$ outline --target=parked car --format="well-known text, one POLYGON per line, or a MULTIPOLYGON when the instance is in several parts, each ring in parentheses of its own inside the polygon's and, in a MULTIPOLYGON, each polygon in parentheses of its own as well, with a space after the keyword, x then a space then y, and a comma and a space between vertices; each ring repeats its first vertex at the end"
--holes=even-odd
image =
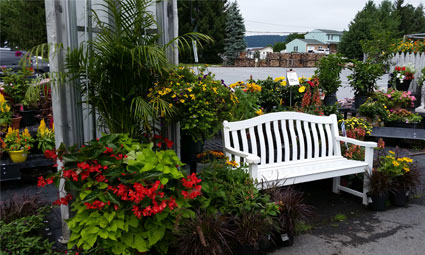
MULTIPOLYGON (((3 67, 10 69, 9 68, 16 72, 17 71, 22 68, 21 67, 20 62, 27 52, 23 51, 14 51, 8 48, 0 48, 0 66, 3 67)), ((40 74, 49 72, 49 64, 40 57, 33 56, 32 58, 31 56, 31 66, 33 67, 35 75, 36 74, 40 74)), ((2 71, 0 68, 0 77, 3 76, 2 71)))
POLYGON ((323 49, 323 48, 321 49, 314 49, 309 52, 313 53, 324 54, 329 54, 329 50, 327 49, 323 49))

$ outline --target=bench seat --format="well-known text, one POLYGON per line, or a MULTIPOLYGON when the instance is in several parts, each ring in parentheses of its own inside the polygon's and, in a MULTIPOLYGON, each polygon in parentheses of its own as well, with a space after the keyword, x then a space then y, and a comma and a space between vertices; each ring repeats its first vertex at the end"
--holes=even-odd
POLYGON ((294 184, 318 180, 337 177, 357 173, 364 173, 367 166, 367 163, 363 161, 350 160, 340 156, 335 156, 326 158, 310 160, 290 162, 291 163, 278 163, 263 165, 259 165, 257 169, 257 180, 261 183, 274 183, 279 180, 281 186, 292 185, 294 184))

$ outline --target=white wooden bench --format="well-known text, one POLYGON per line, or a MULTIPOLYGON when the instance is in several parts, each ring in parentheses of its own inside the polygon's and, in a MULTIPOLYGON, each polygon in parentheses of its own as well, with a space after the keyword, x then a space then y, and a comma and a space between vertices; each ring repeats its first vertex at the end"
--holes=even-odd
POLYGON ((347 175, 371 171, 373 164, 373 152, 378 143, 372 142, 366 142, 340 136, 338 130, 338 124, 336 115, 324 116, 318 116, 295 112, 275 112, 245 120, 233 122, 224 121, 223 143, 225 155, 231 160, 235 160, 238 164, 245 163, 249 165, 249 172, 252 177, 258 180, 260 188, 267 187, 268 182, 283 186, 312 181, 329 178, 333 178, 333 192, 344 191, 363 198, 363 204, 367 205, 368 201, 366 193, 368 192, 367 185, 368 179, 364 178, 363 193, 340 185, 340 177, 347 175), (348 160, 341 155, 340 142, 347 142, 365 147, 365 161, 348 160))

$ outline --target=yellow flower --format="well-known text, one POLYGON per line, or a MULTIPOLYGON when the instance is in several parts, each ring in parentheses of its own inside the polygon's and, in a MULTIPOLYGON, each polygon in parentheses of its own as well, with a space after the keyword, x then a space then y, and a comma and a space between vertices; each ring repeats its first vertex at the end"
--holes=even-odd
POLYGON ((190 88, 186 89, 190 92, 192 92, 192 89, 190 88))
POLYGON ((184 99, 180 99, 180 102, 183 103, 186 101, 184 99))
POLYGON ((283 76, 279 77, 276 77, 274 80, 274 82, 278 82, 282 80, 285 80, 285 77, 283 76))
POLYGON ((170 103, 169 106, 171 109, 173 106, 173 104, 170 103))
POLYGON ((287 84, 287 82, 285 81, 281 81, 280 84, 282 86, 286 86, 287 84))
POLYGON ((31 137, 30 133, 29 132, 28 128, 25 128, 23 133, 22 134, 23 137, 26 138, 31 137))
POLYGON ((233 160, 231 161, 227 160, 226 163, 226 164, 231 166, 236 167, 238 166, 238 163, 237 162, 233 160))
POLYGON ((394 155, 396 153, 390 150, 389 153, 394 155))
POLYGON ((256 112, 257 115, 263 115, 264 114, 262 110, 263 109, 258 109, 256 112))
POLYGON ((194 94, 190 94, 189 96, 190 96, 192 100, 196 100, 194 99, 196 98, 194 94))
POLYGON ((304 86, 299 87, 299 91, 298 89, 299 93, 301 93, 305 92, 306 87, 304 86))
POLYGON ((397 161, 392 161, 392 164, 397 167, 400 165, 397 161))
POLYGON ((410 171, 409 167, 405 167, 402 169, 406 171, 404 172, 409 172, 410 171))
POLYGON ((0 93, 0 103, 5 103, 6 101, 3 95, 3 94, 0 93))
POLYGON ((215 94, 217 94, 217 89, 218 88, 214 87, 212 88, 215 94))

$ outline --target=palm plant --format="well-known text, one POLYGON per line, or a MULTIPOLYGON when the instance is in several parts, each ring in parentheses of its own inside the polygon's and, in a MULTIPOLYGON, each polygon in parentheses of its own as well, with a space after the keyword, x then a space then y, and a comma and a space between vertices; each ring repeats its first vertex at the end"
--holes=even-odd
POLYGON ((147 97, 149 90, 166 77, 172 67, 167 59, 166 52, 167 48, 177 43, 179 49, 188 49, 191 41, 195 39, 198 43, 205 42, 213 42, 210 37, 197 33, 191 33, 175 38, 165 45, 158 45, 159 34, 146 32, 156 25, 155 17, 146 9, 152 4, 153 0, 130 0, 126 1, 106 0, 102 7, 112 21, 103 21, 95 11, 93 11, 94 23, 99 31, 92 40, 74 50, 68 51, 66 58, 67 79, 80 79, 77 83, 80 87, 81 93, 87 95, 86 100, 96 111, 99 116, 99 124, 109 132, 120 133, 129 133, 132 137, 136 137, 143 133, 152 133, 155 121, 160 115, 165 116, 173 114, 168 103, 160 99, 152 99, 147 97))

